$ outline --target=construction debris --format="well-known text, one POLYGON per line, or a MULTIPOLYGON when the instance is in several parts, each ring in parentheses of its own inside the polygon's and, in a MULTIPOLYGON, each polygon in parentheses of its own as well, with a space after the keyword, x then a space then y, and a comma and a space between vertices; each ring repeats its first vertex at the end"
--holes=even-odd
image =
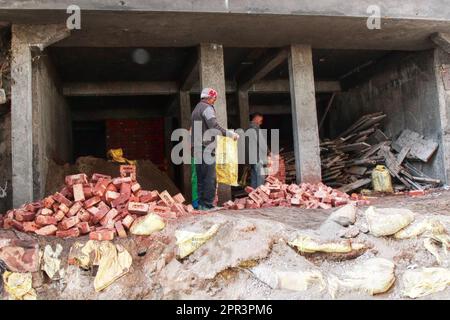
POLYGON ((433 293, 445 290, 448 285, 450 285, 450 270, 445 268, 423 268, 420 270, 407 270, 403 275, 403 287, 404 285, 403 295, 407 297, 414 298, 422 297, 433 293))
MULTIPOLYGON (((170 220, 198 212, 189 205, 183 204, 185 198, 180 194, 176 194, 173 199, 167 191, 160 192, 156 191, 142 190, 136 179, 136 166, 126 165, 120 171, 122 176, 115 178, 102 174, 94 173, 90 179, 83 173, 67 176, 65 180, 65 187, 58 192, 39 201, 26 204, 17 209, 8 211, 3 221, 3 225, 5 229, 13 228, 20 231, 31 232, 44 236, 55 236, 63 238, 77 237, 88 234, 91 240, 112 240, 116 234, 120 237, 126 237, 126 230, 135 230, 143 228, 136 226, 149 216, 157 215, 164 227, 162 220, 170 220)), ((157 230, 163 229, 158 226, 157 230)))
MULTIPOLYGON (((440 181, 426 176, 414 166, 412 162, 428 162, 438 147, 437 142, 426 140, 419 134, 407 129, 403 130, 398 139, 394 143, 379 129, 380 123, 387 116, 381 112, 364 115, 334 140, 324 140, 320 145, 323 182, 330 186, 339 188, 344 192, 350 192, 371 184, 371 174, 376 165, 385 165, 391 175, 397 183, 402 183, 395 189, 400 190, 405 188, 421 190, 439 185, 440 181)), ((287 175, 291 176, 291 168, 286 167, 287 175)))
MULTIPOLYGON (((240 198, 234 201, 229 201, 224 204, 225 208, 237 210, 247 208, 251 209, 260 208, 273 207, 277 206, 288 207, 293 206, 305 208, 320 208, 327 209, 347 204, 352 201, 349 195, 345 193, 327 186, 321 183, 315 184, 303 183, 299 185, 295 184, 287 184, 283 183, 273 176, 267 176, 265 184, 255 189, 248 187, 244 190, 248 193, 248 197, 240 198)), ((361 204, 367 204, 367 200, 356 200, 361 204)))
POLYGON ((396 233, 406 227, 414 221, 415 216, 413 212, 409 209, 397 208, 377 208, 370 206, 365 212, 365 217, 367 221, 369 230, 371 234, 377 237, 394 235, 396 233))

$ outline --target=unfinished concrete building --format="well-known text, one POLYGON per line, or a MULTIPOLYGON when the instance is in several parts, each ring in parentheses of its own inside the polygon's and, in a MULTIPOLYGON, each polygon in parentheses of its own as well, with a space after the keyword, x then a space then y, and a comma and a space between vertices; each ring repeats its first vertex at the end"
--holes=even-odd
POLYGON ((447 183, 450 179, 450 121, 450 7, 447 0, 413 1, 378 1, 381 18, 380 28, 368 28, 371 1, 286 1, 214 1, 193 1, 93 0, 63 1, 46 0, 14 2, 0 0, 0 19, 2 27, 2 60, 7 62, 10 53, 10 78, 7 69, 3 69, 2 84, 8 101, 1 106, 0 135, 0 186, 9 181, 0 211, 43 197, 49 161, 72 162, 80 155, 105 156, 108 148, 123 147, 128 157, 150 159, 167 172, 180 188, 188 193, 190 181, 190 166, 176 167, 170 163, 170 133, 177 127, 189 128, 191 108, 197 103, 201 86, 215 87, 221 94, 216 104, 219 122, 230 128, 248 127, 249 113, 258 111, 266 115, 266 128, 280 128, 281 146, 294 149, 298 181, 321 181, 319 141, 324 138, 333 138, 361 116, 370 112, 382 111, 388 115, 384 126, 386 135, 395 136, 406 127, 438 142, 438 151, 422 169, 426 173, 447 183), (80 29, 69 30, 67 20, 76 12, 67 8, 74 3, 80 8, 80 29), (140 135, 129 134, 138 127, 149 129, 140 135), (334 102, 331 108, 326 107, 333 94, 334 102), (150 142, 148 147, 143 147, 144 141, 150 142))

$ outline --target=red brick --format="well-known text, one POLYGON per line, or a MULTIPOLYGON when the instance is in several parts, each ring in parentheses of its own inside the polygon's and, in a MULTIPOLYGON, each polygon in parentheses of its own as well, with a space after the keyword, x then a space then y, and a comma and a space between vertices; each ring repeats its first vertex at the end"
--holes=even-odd
POLYGON ((101 201, 101 198, 97 196, 95 196, 89 199, 84 202, 84 206, 85 208, 89 208, 95 205, 101 201))
POLYGON ((39 229, 39 226, 33 221, 29 221, 27 222, 23 222, 23 224, 24 232, 34 232, 39 229))
POLYGON ((19 231, 24 231, 24 228, 22 222, 20 222, 14 219, 12 219, 11 222, 11 226, 15 229, 19 231))
POLYGON ((39 210, 43 205, 39 202, 35 202, 33 203, 27 204, 25 207, 25 209, 26 211, 35 212, 39 210))
POLYGON ((91 215, 88 211, 84 209, 80 209, 80 210, 77 214, 77 216, 81 222, 89 222, 91 219, 91 215))
POLYGON ((247 194, 248 194, 254 191, 254 190, 255 189, 250 186, 246 186, 244 190, 247 194))
POLYGON ((425 191, 423 190, 411 190, 407 193, 411 196, 421 196, 425 194, 425 191))
POLYGON ((103 226, 110 225, 115 217, 118 215, 118 211, 117 210, 113 208, 100 220, 100 224, 103 226))
POLYGON ((249 198, 260 205, 264 202, 264 201, 259 194, 255 191, 249 194, 249 198))
POLYGON ((65 215, 63 211, 59 210, 58 210, 54 216, 54 217, 58 222, 65 218, 65 215))
POLYGON ((133 202, 129 202, 128 205, 127 210, 131 213, 139 214, 144 215, 142 214, 147 214, 149 209, 149 205, 145 203, 133 202))
POLYGON ((171 207, 175 202, 175 201, 171 196, 165 189, 163 192, 159 193, 159 196, 162 201, 167 205, 165 206, 171 207))
POLYGON ((107 191, 105 195, 106 199, 106 201, 111 202, 113 200, 117 199, 120 195, 120 193, 112 191, 107 191))
POLYGON ((130 215, 128 215, 122 219, 122 224, 125 228, 129 229, 134 221, 134 218, 130 215))
POLYGON ((93 188, 90 186, 83 186, 83 193, 85 197, 85 199, 91 198, 93 195, 93 188))
POLYGON ((141 189, 141 185, 139 183, 135 182, 131 185, 131 191, 134 193, 138 192, 141 189))
POLYGON ((52 208, 52 206, 55 202, 55 201, 52 196, 51 196, 44 198, 43 202, 43 206, 47 208, 52 208))
POLYGON ((70 208, 64 204, 62 202, 58 208, 58 209, 62 211, 66 214, 70 211, 70 208))
POLYGON ((84 201, 85 199, 85 197, 83 189, 83 185, 81 184, 75 184, 74 183, 73 188, 74 201, 84 201))
POLYGON ((47 225, 35 231, 36 234, 43 236, 55 235, 57 230, 57 227, 54 225, 47 225))
POLYGON ((85 210, 88 212, 92 215, 98 214, 97 213, 100 209, 94 206, 92 207, 91 207, 85 210))
POLYGON ((123 183, 132 183, 132 179, 130 177, 127 177, 123 178, 114 178, 112 181, 113 184, 117 187, 121 185, 123 183))
POLYGON ((66 185, 70 187, 74 185, 75 184, 86 184, 88 183, 86 174, 82 173, 79 174, 67 176, 65 177, 65 181, 66 185))
POLYGON ((83 205, 82 202, 75 202, 66 214, 70 217, 75 215, 81 210, 83 205))
POLYGON ((57 223, 57 221, 55 217, 51 216, 46 216, 38 215, 35 221, 38 225, 46 226, 44 225, 56 225, 57 223))
POLYGON ((66 186, 64 187, 60 190, 61 195, 67 198, 68 199, 69 199, 73 196, 72 192, 72 188, 70 188, 66 186))
POLYGON ((128 195, 121 194, 118 198, 110 202, 112 207, 116 207, 122 204, 123 204, 128 201, 129 197, 128 195))
POLYGON ((178 213, 171 211, 167 211, 169 212, 156 212, 155 214, 159 215, 162 218, 168 220, 173 220, 177 219, 177 216, 181 216, 176 214, 178 213))
POLYGON ((131 184, 129 183, 122 183, 120 187, 120 194, 125 195, 127 195, 129 197, 131 194, 131 184))
POLYGON ((109 206, 104 202, 102 201, 98 203, 97 206, 100 210, 106 209, 108 211, 111 209, 110 206, 109 206))
POLYGON ((19 221, 20 222, 26 222, 33 221, 36 215, 36 213, 27 211, 16 210, 18 211, 15 211, 15 220, 19 221))
POLYGON ((72 202, 60 193, 58 192, 57 192, 53 195, 53 199, 62 204, 65 204, 67 207, 71 207, 72 203, 72 202))
POLYGON ((61 205, 57 202, 55 202, 52 206, 52 210, 53 212, 57 212, 59 209, 59 205, 61 205))
POLYGON ((114 239, 114 231, 105 229, 106 230, 102 230, 91 232, 90 231, 89 238, 90 240, 105 241, 114 239))
POLYGON ((99 179, 95 186, 93 190, 93 194, 97 196, 102 197, 106 192, 106 190, 111 181, 106 179, 99 179))
POLYGON ((188 213, 191 213, 194 209, 192 205, 190 204, 188 204, 185 208, 188 213))
POLYGON ((114 184, 110 183, 107 187, 106 189, 107 193, 109 191, 118 192, 118 190, 116 186, 114 184))
POLYGON ((79 218, 76 216, 72 216, 74 217, 66 218, 64 219, 60 222, 59 227, 64 230, 67 230, 73 227, 80 222, 79 218))
POLYGON ((119 221, 117 221, 114 225, 117 232, 118 236, 122 238, 126 238, 127 236, 127 234, 121 222, 119 221))
POLYGON ((93 182, 97 182, 100 178, 110 180, 113 178, 111 176, 97 173, 94 173, 91 178, 91 179, 93 182))
POLYGON ((90 232, 90 227, 88 223, 89 222, 80 222, 76 225, 80 232, 80 234, 86 234, 90 232))
POLYGON ((299 206, 301 203, 301 199, 296 197, 293 197, 289 200, 291 201, 291 205, 299 206))
POLYGON ((96 224, 102 220, 110 210, 107 210, 109 209, 102 207, 104 208, 98 209, 98 210, 93 216, 91 219, 91 222, 94 224, 96 224))
POLYGON ((6 217, 5 219, 4 217, 3 224, 3 228, 6 229, 11 229, 13 226, 13 221, 14 219, 6 217))
POLYGON ((186 201, 185 200, 184 196, 180 193, 177 194, 172 197, 174 201, 180 204, 182 204, 186 201))
POLYGON ((120 175, 122 178, 129 177, 134 181, 136 180, 136 166, 134 165, 121 165, 119 171, 120 171, 120 175))
POLYGON ((140 196, 140 202, 142 202, 146 203, 155 201, 160 198, 157 191, 152 191, 147 194, 142 196, 140 196))
POLYGON ((80 230, 76 227, 66 230, 60 230, 56 232, 56 236, 61 238, 78 237, 80 234, 80 230))
POLYGON ((39 210, 38 213, 40 215, 51 215, 55 212, 54 211, 48 208, 43 208, 39 210))
POLYGON ((6 218, 13 219, 14 219, 14 210, 9 210, 6 215, 6 218))
POLYGON ((156 213, 161 212, 169 212, 172 210, 168 207, 162 206, 153 206, 153 209, 152 207, 151 211, 156 213))

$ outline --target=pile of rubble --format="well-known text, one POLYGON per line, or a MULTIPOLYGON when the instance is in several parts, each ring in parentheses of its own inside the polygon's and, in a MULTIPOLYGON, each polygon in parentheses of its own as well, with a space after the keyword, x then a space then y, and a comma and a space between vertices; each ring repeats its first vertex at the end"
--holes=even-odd
POLYGON ((382 120, 387 116, 381 112, 363 116, 334 140, 326 140, 320 143, 322 174, 323 182, 344 192, 350 192, 371 184, 371 175, 373 168, 377 165, 385 165, 393 179, 395 191, 400 191, 404 189, 421 190, 439 185, 440 181, 429 177, 417 169, 414 163, 427 163, 438 147, 437 143, 431 140, 427 140, 419 134, 407 129, 403 130, 400 135, 395 141, 391 141, 379 128, 382 120))
POLYGON ((225 208, 234 210, 264 208, 277 206, 286 207, 294 206, 303 208, 314 209, 318 208, 327 209, 347 204, 354 200, 361 205, 368 204, 368 200, 358 199, 358 196, 351 197, 345 193, 327 186, 321 183, 316 184, 304 183, 299 185, 295 184, 286 184, 281 182, 276 178, 272 176, 267 176, 265 184, 255 189, 246 186, 245 190, 248 194, 248 196, 224 203, 225 208))
POLYGON ((107 175, 94 173, 90 179, 83 173, 67 176, 65 180, 65 188, 42 200, 24 205, 17 209, 8 211, 4 217, 0 216, 0 227, 7 229, 13 228, 25 232, 32 232, 44 236, 55 236, 63 238, 73 237, 88 234, 91 240, 112 240, 116 234, 120 237, 127 237, 127 230, 133 229, 133 224, 140 223, 144 216, 150 213, 157 215, 164 220, 168 220, 198 212, 190 205, 184 205, 185 200, 183 195, 179 193, 172 197, 167 191, 160 192, 143 190, 136 180, 136 167, 132 165, 121 165, 120 170, 120 177, 113 178, 107 175))

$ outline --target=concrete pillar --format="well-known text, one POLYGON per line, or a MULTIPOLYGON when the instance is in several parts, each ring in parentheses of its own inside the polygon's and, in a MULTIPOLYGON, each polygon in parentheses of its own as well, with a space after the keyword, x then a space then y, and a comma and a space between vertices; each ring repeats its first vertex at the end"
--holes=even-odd
MULTIPOLYGON (((214 88, 218 93, 218 98, 215 104, 216 112, 216 116, 218 121, 222 127, 227 128, 227 119, 226 96, 225 75, 224 68, 223 49, 222 45, 209 43, 207 44, 200 44, 199 49, 199 62, 200 84, 200 88, 209 87, 214 88)), ((228 200, 231 199, 231 186, 219 185, 219 205, 228 200)))
POLYGON ((246 91, 238 90, 238 106, 239 122, 240 128, 244 129, 245 130, 248 128, 249 124, 249 100, 248 91, 246 91))
MULTIPOLYGON (((180 91, 179 96, 179 121, 181 128, 189 130, 191 126, 191 108, 190 95, 188 91, 180 91)), ((190 164, 182 164, 182 189, 186 199, 190 202, 192 199, 191 174, 191 168, 190 164)))
POLYGON ((33 114, 32 51, 38 53, 48 46, 66 37, 70 34, 64 25, 12 25, 12 39, 11 48, 12 52, 11 73, 12 78, 11 95, 12 173, 13 206, 17 207, 26 202, 33 201, 34 197, 33 184, 39 182, 34 180, 34 172, 36 165, 33 161, 34 150, 33 149, 33 137, 39 122, 34 123, 33 114))
POLYGON ((297 183, 306 182, 315 183, 321 181, 321 167, 319 143, 319 138, 316 107, 311 45, 291 45, 289 52, 289 67, 290 87, 294 140, 294 147, 297 178, 297 183))

